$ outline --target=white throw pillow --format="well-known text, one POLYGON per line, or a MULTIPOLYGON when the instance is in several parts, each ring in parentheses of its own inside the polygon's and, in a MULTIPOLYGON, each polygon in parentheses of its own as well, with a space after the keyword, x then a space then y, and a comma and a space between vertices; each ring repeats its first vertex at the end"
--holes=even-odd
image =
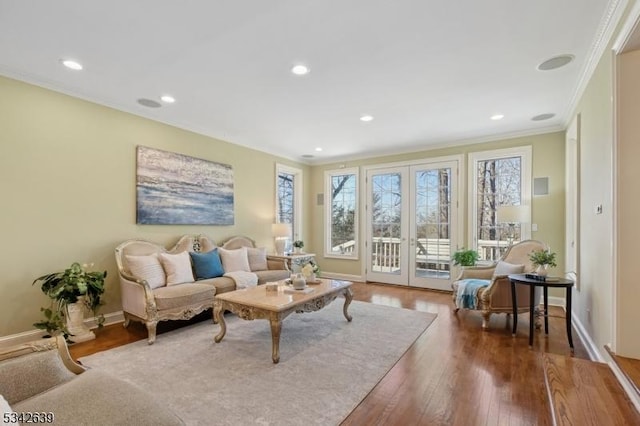
MULTIPOLYGON (((5 413, 10 414, 14 412, 8 403, 1 394, 0 396, 0 416, 2 416, 2 425, 16 424, 18 423, 12 423, 9 421, 5 421, 5 417, 4 415, 5 413)), ((11 420, 11 417, 8 417, 8 420, 11 420)))
POLYGON ((138 279, 145 280, 152 289, 164 286, 166 285, 166 278, 164 270, 161 264, 157 253, 152 253, 154 254, 142 256, 130 255, 125 255, 129 268, 133 276, 138 279))
POLYGON ((268 269, 266 247, 260 248, 247 248, 248 260, 251 271, 262 271, 268 269))
POLYGON ((195 282, 193 275, 190 257, 187 251, 176 254, 160 253, 160 260, 167 276, 167 286, 190 282, 195 282))
POLYGON ((221 248, 218 248, 221 259, 224 271, 227 272, 243 271, 247 272, 251 272, 251 269, 249 265, 247 247, 243 247, 238 249, 233 250, 229 250, 221 248))
POLYGON ((520 264, 513 264, 506 262, 502 261, 498 261, 494 270, 493 277, 502 275, 519 274, 524 271, 524 265, 520 264))

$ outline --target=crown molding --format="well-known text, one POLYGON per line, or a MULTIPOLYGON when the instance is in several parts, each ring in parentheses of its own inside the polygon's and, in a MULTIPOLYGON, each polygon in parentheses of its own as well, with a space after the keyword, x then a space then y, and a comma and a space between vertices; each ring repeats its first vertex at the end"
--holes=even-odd
POLYGON ((565 111, 561 116, 564 129, 568 127, 570 122, 578 107, 578 103, 582 97, 588 84, 592 77, 599 62, 614 34, 615 30, 621 19, 628 3, 628 0, 609 0, 606 11, 602 19, 589 51, 589 55, 570 101, 565 111))

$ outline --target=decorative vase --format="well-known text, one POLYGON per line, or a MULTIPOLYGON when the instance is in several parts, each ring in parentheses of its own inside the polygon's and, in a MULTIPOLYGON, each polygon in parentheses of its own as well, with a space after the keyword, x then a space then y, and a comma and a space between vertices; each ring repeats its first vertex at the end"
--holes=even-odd
POLYGON ((307 282, 317 282, 317 277, 315 273, 312 273, 308 278, 307 282))
POLYGON ((303 290, 306 286, 306 281, 304 277, 301 273, 297 273, 299 274, 295 274, 294 278, 292 280, 292 285, 295 290, 303 290))
POLYGON ((297 254, 301 254, 301 248, 299 247, 294 247, 294 253, 297 254))
POLYGON ((546 277, 548 273, 548 265, 538 265, 537 269, 536 270, 536 274, 540 276, 546 277))
POLYGON ((77 303, 71 303, 66 306, 67 315, 66 317, 67 329, 71 335, 68 339, 72 342, 77 343, 95 339, 95 334, 88 328, 84 322, 85 305, 83 296, 80 296, 77 303))

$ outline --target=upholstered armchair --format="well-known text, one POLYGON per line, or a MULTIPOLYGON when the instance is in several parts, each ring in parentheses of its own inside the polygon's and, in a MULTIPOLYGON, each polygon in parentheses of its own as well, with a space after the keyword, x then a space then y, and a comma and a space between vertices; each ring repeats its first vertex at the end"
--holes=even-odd
MULTIPOLYGON (((483 318, 482 328, 487 330, 491 314, 499 313, 512 314, 513 310, 511 291, 508 275, 518 273, 531 273, 535 268, 529 258, 529 254, 534 251, 548 249, 547 245, 539 241, 533 240, 525 240, 509 247, 500 260, 491 265, 464 268, 456 281, 452 284, 453 292, 454 312, 458 312, 462 308, 477 310, 481 312, 483 318), (469 306, 465 306, 465 297, 471 299, 469 306), (473 290, 468 292, 470 286, 473 286, 473 290)), ((529 312, 530 302, 529 289, 522 286, 516 286, 518 307, 517 313, 529 312)))

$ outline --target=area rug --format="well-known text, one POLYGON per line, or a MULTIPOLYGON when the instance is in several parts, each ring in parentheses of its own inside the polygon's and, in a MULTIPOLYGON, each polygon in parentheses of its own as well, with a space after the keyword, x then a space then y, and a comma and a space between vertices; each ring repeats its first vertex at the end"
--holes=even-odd
POLYGON ((343 300, 339 299, 319 312, 290 315, 282 324, 279 364, 273 364, 271 358, 271 337, 269 324, 266 320, 244 321, 229 313, 225 317, 228 331, 221 343, 215 344, 213 339, 220 326, 206 321, 160 335, 150 347, 145 340, 81 358, 83 364, 119 377, 153 393, 160 401, 170 407, 189 425, 292 425, 311 424, 326 425, 339 424, 358 404, 388 371, 435 318, 433 314, 354 301, 349 308, 354 320, 348 323, 342 314, 343 300))

